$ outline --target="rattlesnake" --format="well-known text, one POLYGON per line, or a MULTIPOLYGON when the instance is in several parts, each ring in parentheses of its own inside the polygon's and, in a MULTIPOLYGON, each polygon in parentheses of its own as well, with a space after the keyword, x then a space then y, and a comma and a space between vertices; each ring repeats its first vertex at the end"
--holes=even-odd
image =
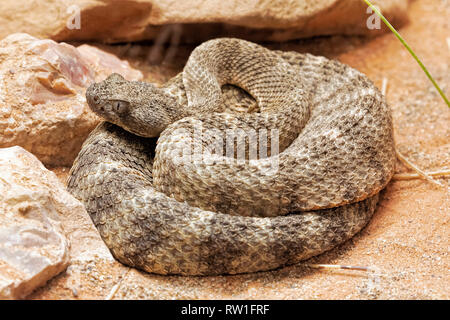
MULTIPOLYGON (((116 73, 89 87, 85 96, 91 109, 108 121, 98 125, 85 142, 70 172, 67 189, 84 203, 103 239, 115 257, 123 263, 152 273, 192 275, 232 274, 268 270, 295 263, 326 251, 350 238, 365 226, 373 214, 381 191, 393 176, 395 160, 391 114, 383 96, 366 76, 346 65, 326 58, 293 52, 272 51, 254 43, 236 39, 224 38, 208 41, 195 48, 181 73, 159 88, 149 83, 127 81, 116 73), (216 138, 227 138, 225 133, 244 132, 245 158, 214 149, 216 138), (269 148, 268 155, 251 156, 252 146, 269 148), (202 150, 201 157, 183 156, 185 150, 191 150, 202 150), (245 135, 255 129, 257 133, 257 142, 245 135), (278 132, 278 139, 260 128, 278 132), (270 137, 265 145, 263 137, 270 137)), ((232 145, 239 145, 238 139, 232 138, 232 145)))

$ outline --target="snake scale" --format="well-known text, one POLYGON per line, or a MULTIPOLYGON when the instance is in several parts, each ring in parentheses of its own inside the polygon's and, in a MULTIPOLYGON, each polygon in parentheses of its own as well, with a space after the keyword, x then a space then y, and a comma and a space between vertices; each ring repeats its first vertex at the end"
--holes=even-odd
POLYGON ((352 237, 366 225, 374 213, 381 192, 394 174, 395 158, 391 112, 383 96, 366 76, 345 64, 322 57, 292 52, 273 51, 251 42, 229 38, 206 41, 193 50, 182 72, 160 87, 145 82, 129 81, 114 73, 100 83, 91 84, 86 93, 87 101, 91 109, 106 120, 98 125, 85 142, 71 170, 68 181, 68 190, 84 204, 100 234, 116 259, 127 265, 158 274, 209 275, 244 273, 268 270, 295 263, 326 251, 352 237))

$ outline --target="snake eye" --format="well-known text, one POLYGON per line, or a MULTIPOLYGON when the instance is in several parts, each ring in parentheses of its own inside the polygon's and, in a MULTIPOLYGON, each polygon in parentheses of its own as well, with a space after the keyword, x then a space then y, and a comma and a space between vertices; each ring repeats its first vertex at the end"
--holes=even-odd
POLYGON ((128 107, 128 103, 124 101, 118 100, 117 100, 112 103, 113 112, 114 111, 118 113, 118 114, 122 114, 127 111, 128 107))

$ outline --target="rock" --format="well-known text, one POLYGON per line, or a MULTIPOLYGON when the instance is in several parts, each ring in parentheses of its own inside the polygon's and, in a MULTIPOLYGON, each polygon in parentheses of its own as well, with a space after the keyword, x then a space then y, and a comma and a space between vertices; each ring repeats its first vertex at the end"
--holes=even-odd
POLYGON ((40 40, 26 34, 13 34, 0 41, 0 147, 19 145, 31 152, 47 165, 71 165, 86 137, 99 121, 98 117, 89 110, 84 96, 86 87, 92 82, 101 80, 113 72, 120 73, 130 80, 142 79, 142 74, 138 71, 131 69, 128 64, 109 54, 87 45, 81 46, 80 50, 63 42, 59 44, 51 40, 40 40))
MULTIPOLYGON (((45 180, 43 182, 49 181, 51 185, 58 185, 57 200, 62 210, 61 219, 63 227, 65 233, 70 242, 70 258, 71 264, 76 263, 83 263, 87 261, 98 260, 107 261, 115 261, 109 250, 104 243, 93 223, 83 204, 66 191, 65 182, 61 183, 61 179, 58 178, 54 172, 61 168, 55 169, 52 171, 45 170, 45 180)), ((69 168, 62 168, 65 172, 64 177, 69 172, 69 168)))
POLYGON ((107 77, 112 73, 118 73, 125 77, 126 79, 131 80, 141 80, 143 77, 141 71, 134 69, 130 68, 128 62, 120 60, 114 55, 101 50, 95 47, 85 44, 84 44, 77 47, 78 52, 79 52, 95 73, 95 80, 96 82, 104 80, 107 77))
POLYGON ((58 198, 63 190, 62 186, 46 179, 46 175, 51 176, 41 163, 32 155, 20 147, 0 149, 0 290, 0 298, 22 298, 41 285, 65 269, 69 261, 69 244, 64 234, 60 219, 62 207, 58 198))
MULTIPOLYGON (((299 0, 295 1, 285 0, 268 1, 258 0, 251 1, 195 0, 180 1, 168 0, 130 0, 126 1, 98 0, 87 1, 83 0, 65 1, 46 0, 35 2, 24 0, 5 0, 0 3, 0 24, 3 28, 0 32, 0 37, 19 31, 39 37, 63 41, 72 40, 86 40, 108 42, 132 41, 161 38, 166 41, 170 39, 183 42, 196 42, 219 36, 237 36, 250 40, 281 41, 320 35, 349 34, 365 35, 370 34, 378 34, 377 30, 368 29, 366 23, 371 14, 366 13, 367 7, 362 0, 299 0)), ((400 24, 405 21, 409 0, 373 0, 372 2, 380 7, 387 18, 394 24, 400 24)))
POLYGON ((82 204, 70 195, 54 173, 46 169, 36 157, 20 147, 0 148, 0 299, 9 298, 15 299, 24 297, 66 268, 69 262, 87 261, 97 259, 114 260, 98 234, 82 204))

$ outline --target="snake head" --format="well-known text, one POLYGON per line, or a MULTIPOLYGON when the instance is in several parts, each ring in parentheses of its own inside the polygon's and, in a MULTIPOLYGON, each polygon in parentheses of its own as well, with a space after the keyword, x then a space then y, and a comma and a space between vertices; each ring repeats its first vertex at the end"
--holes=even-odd
POLYGON ((89 86, 86 92, 86 98, 90 109, 105 120, 115 124, 130 132, 143 137, 156 137, 171 123, 177 120, 177 112, 178 108, 177 103, 174 98, 166 94, 160 89, 149 83, 134 81, 128 81, 118 74, 114 73, 103 81, 89 86))

